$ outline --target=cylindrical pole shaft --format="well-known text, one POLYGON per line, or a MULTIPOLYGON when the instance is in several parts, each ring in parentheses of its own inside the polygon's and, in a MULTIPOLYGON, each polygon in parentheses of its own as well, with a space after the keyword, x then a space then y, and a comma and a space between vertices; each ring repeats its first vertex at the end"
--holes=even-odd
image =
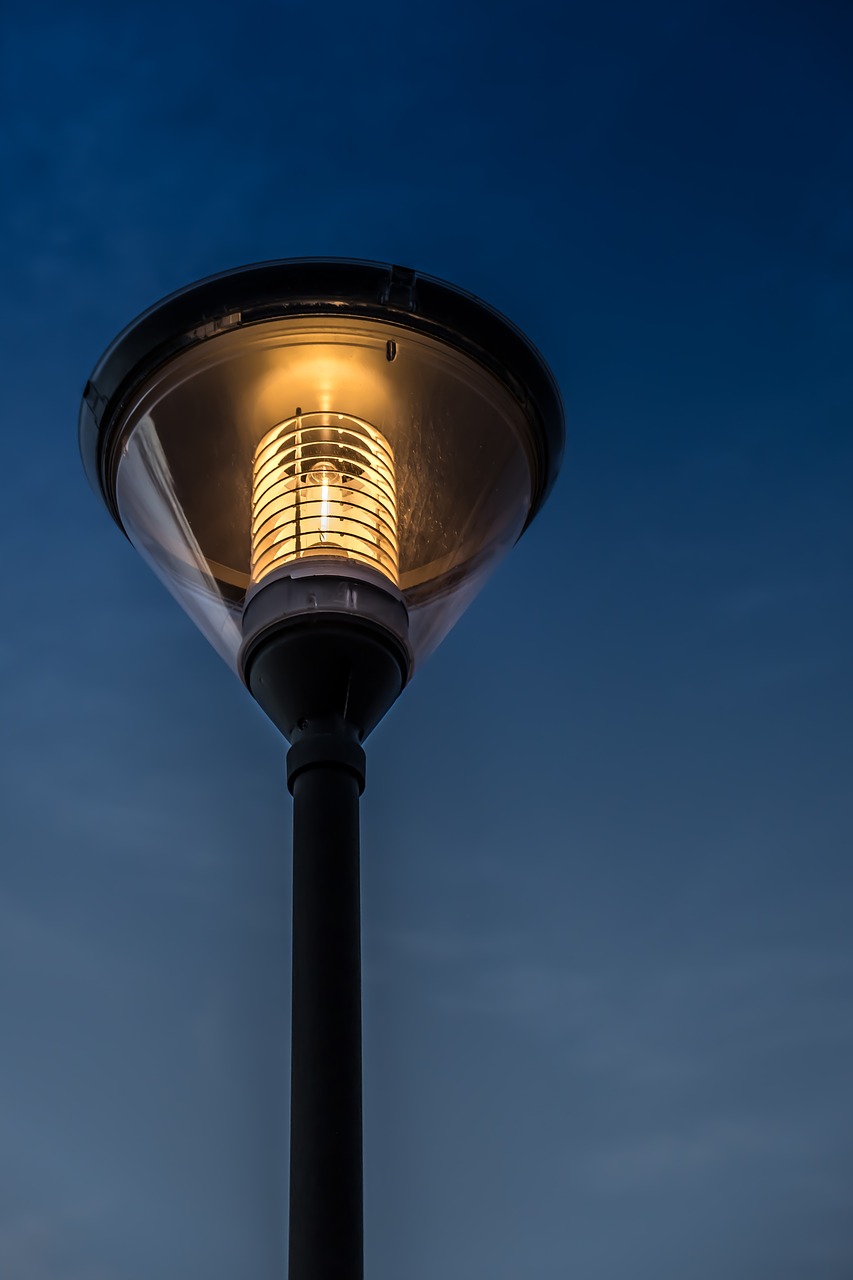
POLYGON ((359 875, 359 778, 341 762, 328 760, 303 768, 292 780, 294 805, 292 1029, 289 1280, 363 1280, 363 1258, 360 886, 359 875))

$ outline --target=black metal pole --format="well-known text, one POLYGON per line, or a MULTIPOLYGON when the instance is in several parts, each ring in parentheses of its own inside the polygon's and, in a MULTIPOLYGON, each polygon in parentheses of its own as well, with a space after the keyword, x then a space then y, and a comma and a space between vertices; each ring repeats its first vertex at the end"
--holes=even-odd
POLYGON ((305 734, 288 751, 288 783, 294 800, 292 1030, 289 1280, 363 1280, 363 1222, 359 797, 364 785, 364 753, 347 731, 305 734))
POLYGON ((361 744, 392 705, 407 681, 412 661, 405 639, 409 622, 403 602, 371 584, 326 574, 302 579, 280 578, 261 587, 244 610, 241 667, 253 696, 292 744, 287 755, 288 785, 294 800, 291 1137, 289 1280, 363 1280, 359 799, 364 786, 365 758, 361 744), (357 601, 381 619, 356 612, 357 601), (296 588, 300 611, 289 613, 296 588))

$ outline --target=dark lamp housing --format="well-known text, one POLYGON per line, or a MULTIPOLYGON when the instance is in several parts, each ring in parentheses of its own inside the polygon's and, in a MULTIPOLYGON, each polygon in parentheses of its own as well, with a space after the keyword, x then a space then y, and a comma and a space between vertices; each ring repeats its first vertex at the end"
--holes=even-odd
POLYGON ((89 478, 124 532, 228 664, 251 686, 245 659, 258 634, 285 618, 308 615, 362 616, 391 635, 405 657, 405 679, 436 647, 535 514, 555 480, 563 445, 563 414, 554 380, 538 353, 514 327, 485 304, 446 284, 399 268, 342 260, 291 260, 238 269, 195 284, 159 303, 125 330, 103 356, 86 388, 80 418, 81 451, 89 478))

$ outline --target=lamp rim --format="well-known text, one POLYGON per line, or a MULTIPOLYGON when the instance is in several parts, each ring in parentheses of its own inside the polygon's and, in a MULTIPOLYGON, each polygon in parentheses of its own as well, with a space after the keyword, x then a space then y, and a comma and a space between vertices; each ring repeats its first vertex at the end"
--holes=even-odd
POLYGON ((103 353, 84 389, 79 418, 79 447, 87 478, 123 532, 115 494, 115 442, 126 404, 143 382, 177 355, 223 333, 266 322, 326 317, 386 322, 447 344, 495 375, 520 404, 527 425, 534 469, 530 507, 524 528, 530 523, 551 491, 559 470, 565 443, 564 413, 558 386, 544 358, 526 336, 500 312, 468 292, 439 279, 405 267, 347 258, 295 258, 269 261, 230 269, 187 285, 148 308, 121 331, 103 353))

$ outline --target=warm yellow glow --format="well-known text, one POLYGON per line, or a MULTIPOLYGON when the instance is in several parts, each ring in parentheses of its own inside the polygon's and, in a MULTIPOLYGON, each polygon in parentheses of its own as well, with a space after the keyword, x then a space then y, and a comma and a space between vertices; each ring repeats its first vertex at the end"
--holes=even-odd
POLYGON ((345 414, 318 412, 297 416, 275 426, 258 444, 254 458, 252 521, 252 579, 256 582, 287 563, 310 557, 343 558, 371 567, 398 584, 398 556, 396 490, 393 453, 387 441, 373 425, 345 414))

